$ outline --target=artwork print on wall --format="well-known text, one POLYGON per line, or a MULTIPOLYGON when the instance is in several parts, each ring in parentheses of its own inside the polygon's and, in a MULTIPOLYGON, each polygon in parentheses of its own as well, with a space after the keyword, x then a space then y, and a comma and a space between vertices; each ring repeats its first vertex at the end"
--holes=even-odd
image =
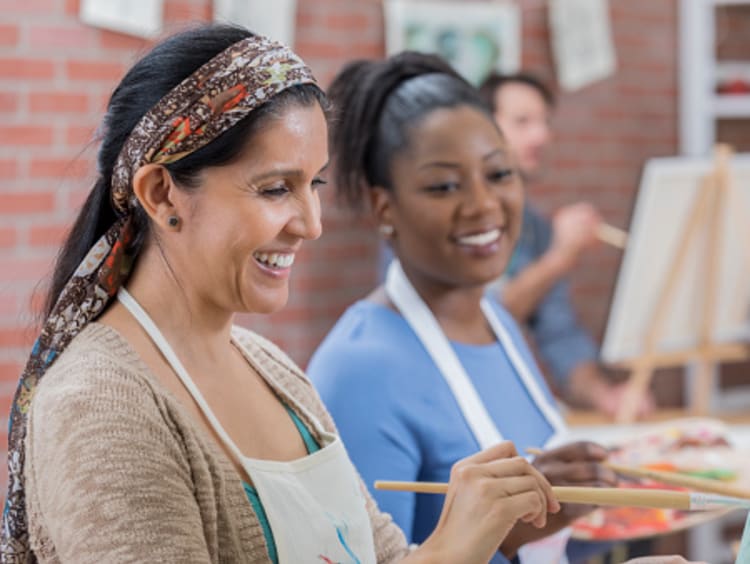
POLYGON ((478 84, 492 71, 508 73, 517 71, 520 65, 520 10, 514 3, 506 2, 388 0, 384 3, 386 31, 386 48, 389 55, 406 50, 412 50, 440 55, 473 84, 478 84))

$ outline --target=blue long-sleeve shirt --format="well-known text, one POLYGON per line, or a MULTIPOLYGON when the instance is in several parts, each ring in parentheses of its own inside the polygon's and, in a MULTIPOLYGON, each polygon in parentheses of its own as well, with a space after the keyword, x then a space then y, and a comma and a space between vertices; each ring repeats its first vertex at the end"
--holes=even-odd
MULTIPOLYGON (((381 305, 362 300, 349 308, 314 354, 308 372, 335 421, 351 458, 381 508, 391 514, 411 542, 423 542, 435 528, 442 508, 443 496, 373 490, 373 482, 378 479, 433 481, 448 481, 452 464, 480 450, 447 384, 417 337, 401 315, 381 305)), ((500 343, 477 346, 451 342, 453 347, 497 427, 505 439, 512 440, 521 454, 528 447, 542 447, 553 433, 553 429, 531 398, 500 343)), ((499 304, 493 303, 498 315, 547 397, 551 395, 515 322, 499 304)), ((498 552, 492 563, 508 562, 498 552)))

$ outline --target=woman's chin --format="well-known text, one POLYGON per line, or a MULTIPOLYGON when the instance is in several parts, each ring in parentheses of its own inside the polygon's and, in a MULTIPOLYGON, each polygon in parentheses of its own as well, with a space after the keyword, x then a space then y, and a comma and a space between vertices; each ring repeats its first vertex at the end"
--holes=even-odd
POLYGON ((276 313, 284 309, 288 302, 288 291, 273 293, 277 295, 272 295, 253 296, 248 299, 244 300, 245 307, 243 309, 242 313, 258 314, 263 315, 268 315, 276 313))

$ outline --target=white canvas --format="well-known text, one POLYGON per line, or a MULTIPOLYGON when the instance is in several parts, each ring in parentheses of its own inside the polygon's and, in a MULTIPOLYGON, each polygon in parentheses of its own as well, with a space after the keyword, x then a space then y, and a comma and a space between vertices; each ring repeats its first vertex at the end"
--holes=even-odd
POLYGON ((296 14, 297 4, 296 0, 226 0, 214 0, 214 20, 241 25, 252 31, 266 36, 292 47, 294 42, 296 27, 296 14))
MULTIPOLYGON (((702 180, 712 169, 712 159, 689 159, 676 157, 652 159, 645 166, 630 230, 627 248, 618 277, 601 354, 603 361, 610 363, 638 358, 643 352, 643 342, 669 272, 676 259, 677 250, 702 180)), ((733 157, 730 167, 730 189, 720 219, 717 283, 717 294, 712 339, 716 343, 750 342, 750 154, 733 157)), ((661 340, 657 344, 657 352, 681 351, 699 345, 701 323, 707 276, 706 252, 708 240, 708 228, 702 228, 690 249, 668 309, 661 340)))
POLYGON ((510 2, 386 0, 384 4, 386 32, 386 50, 389 55, 406 50, 413 50, 440 55, 453 65, 466 79, 475 84, 479 83, 492 71, 510 73, 519 70, 521 55, 520 31, 521 19, 519 7, 510 2))
POLYGON ((82 21, 86 24, 136 36, 147 38, 155 37, 161 32, 163 23, 163 0, 81 0, 79 14, 82 21))

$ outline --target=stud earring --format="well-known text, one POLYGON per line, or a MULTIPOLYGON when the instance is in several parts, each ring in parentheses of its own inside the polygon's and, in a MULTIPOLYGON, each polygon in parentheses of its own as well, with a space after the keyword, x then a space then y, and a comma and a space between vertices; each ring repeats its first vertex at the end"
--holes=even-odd
POLYGON ((171 215, 173 216, 169 216, 167 221, 169 226, 174 228, 178 226, 180 221, 179 217, 175 215, 171 215))
POLYGON ((392 225, 386 224, 381 224, 378 229, 380 233, 383 237, 388 238, 392 237, 395 231, 395 229, 392 225))

